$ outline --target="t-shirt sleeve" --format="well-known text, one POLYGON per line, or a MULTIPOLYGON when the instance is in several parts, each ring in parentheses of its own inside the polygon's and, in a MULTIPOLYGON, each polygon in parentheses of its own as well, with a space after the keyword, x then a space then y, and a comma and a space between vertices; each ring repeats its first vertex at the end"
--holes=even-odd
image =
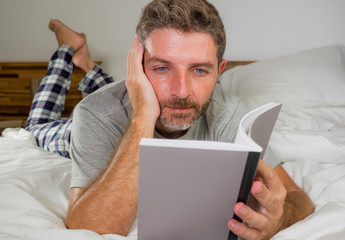
POLYGON ((233 96, 230 102, 228 99, 228 103, 217 107, 222 110, 217 110, 222 114, 215 114, 216 118, 214 129, 215 139, 218 139, 218 141, 230 142, 234 142, 237 134, 239 124, 243 116, 247 113, 247 109, 243 103, 238 98, 233 96))
POLYGON ((116 83, 111 83, 105 86, 83 99, 77 106, 74 111, 72 125, 70 150, 69 150, 72 161, 72 174, 71 187, 85 187, 93 180, 99 177, 101 173, 105 170, 111 160, 116 147, 127 127, 130 114, 130 105, 124 81, 116 83))
POLYGON ((93 113, 86 108, 82 107, 77 107, 74 112, 73 118, 71 140, 70 151, 70 155, 72 159, 72 174, 71 187, 85 187, 92 180, 96 178, 107 165, 113 153, 116 144, 115 141, 121 136, 116 136, 116 133, 112 130, 100 119, 93 113))

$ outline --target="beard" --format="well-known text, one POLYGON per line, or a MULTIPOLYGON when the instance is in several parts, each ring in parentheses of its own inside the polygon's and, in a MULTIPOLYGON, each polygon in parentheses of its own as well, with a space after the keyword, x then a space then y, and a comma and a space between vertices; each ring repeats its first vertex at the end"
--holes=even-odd
POLYGON ((195 102, 185 99, 175 98, 170 100, 164 101, 160 101, 160 107, 161 113, 158 119, 165 128, 171 131, 183 131, 189 129, 207 109, 210 102, 211 97, 210 97, 201 105, 195 102), (173 113, 168 115, 164 113, 164 107, 177 108, 188 108, 194 110, 187 113, 173 113))

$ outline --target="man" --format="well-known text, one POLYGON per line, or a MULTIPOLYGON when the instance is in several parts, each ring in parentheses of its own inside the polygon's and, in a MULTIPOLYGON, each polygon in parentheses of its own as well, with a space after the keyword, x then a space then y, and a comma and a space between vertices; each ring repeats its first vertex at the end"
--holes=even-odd
MULTIPOLYGON (((203 0, 157 0, 150 3, 144 10, 137 28, 137 35, 128 53, 126 81, 107 85, 86 98, 80 103, 74 112, 70 153, 73 163, 71 190, 68 214, 65 224, 70 228, 90 229, 101 234, 112 233, 126 236, 136 216, 137 208, 138 154, 140 138, 156 138, 201 139, 219 141, 233 141, 239 121, 245 112, 242 105, 237 98, 229 95, 216 84, 218 78, 224 68, 226 61, 222 59, 225 47, 225 37, 224 28, 217 11, 212 5, 203 0)), ((259 163, 257 180, 252 184, 251 194, 260 203, 260 209, 256 212, 243 203, 237 203, 234 207, 234 212, 249 225, 245 225, 233 219, 229 219, 228 226, 236 234, 247 239, 268 239, 276 233, 313 212, 313 205, 308 197, 291 179, 273 156, 267 152, 264 160, 259 163)))

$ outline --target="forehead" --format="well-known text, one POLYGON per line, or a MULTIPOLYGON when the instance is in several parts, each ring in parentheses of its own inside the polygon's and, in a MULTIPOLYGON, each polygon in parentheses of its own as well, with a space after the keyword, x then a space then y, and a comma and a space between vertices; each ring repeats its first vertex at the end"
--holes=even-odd
POLYGON ((205 62, 206 61, 210 62, 217 61, 217 55, 216 57, 217 48, 214 40, 211 35, 207 33, 195 32, 182 32, 174 29, 168 28, 164 28, 162 29, 156 29, 150 33, 144 43, 146 51, 150 57, 153 57, 163 59, 174 62, 188 62, 192 61, 197 62, 201 61, 205 62))

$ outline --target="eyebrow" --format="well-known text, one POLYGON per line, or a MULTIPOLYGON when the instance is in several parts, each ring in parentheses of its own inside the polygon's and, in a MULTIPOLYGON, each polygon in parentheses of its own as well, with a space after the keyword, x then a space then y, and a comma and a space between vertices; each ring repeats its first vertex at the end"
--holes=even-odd
MULTIPOLYGON (((214 64, 207 62, 202 62, 198 63, 194 63, 189 65, 192 67, 205 67, 209 69, 210 69, 214 68, 214 64)), ((152 57, 148 59, 148 64, 152 63, 153 62, 157 62, 165 64, 171 64, 171 62, 167 60, 155 57, 152 57)))
POLYGON ((168 64, 170 64, 170 61, 167 61, 167 60, 155 57, 150 57, 148 60, 148 64, 154 62, 158 62, 168 64))
POLYGON ((205 67, 209 69, 212 69, 216 66, 215 65, 211 63, 206 62, 204 63, 200 63, 192 64, 193 67, 205 67))

